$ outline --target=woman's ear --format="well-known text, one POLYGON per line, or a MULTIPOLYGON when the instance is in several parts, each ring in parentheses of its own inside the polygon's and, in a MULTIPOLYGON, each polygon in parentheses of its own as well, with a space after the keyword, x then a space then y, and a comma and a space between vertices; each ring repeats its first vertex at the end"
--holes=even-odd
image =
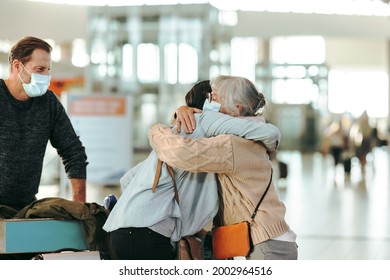
POLYGON ((238 115, 240 116, 243 110, 243 108, 242 104, 237 104, 236 106, 239 113, 238 115))

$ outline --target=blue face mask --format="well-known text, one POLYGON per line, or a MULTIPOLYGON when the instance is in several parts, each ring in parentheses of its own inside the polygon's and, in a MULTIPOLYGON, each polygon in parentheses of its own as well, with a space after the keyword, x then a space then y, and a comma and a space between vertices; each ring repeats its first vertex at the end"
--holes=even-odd
POLYGON ((36 97, 44 95, 47 91, 50 84, 50 79, 51 79, 50 75, 43 75, 39 74, 31 73, 27 70, 23 64, 22 65, 27 72, 31 75, 31 80, 29 84, 24 83, 19 73, 19 77, 22 83, 22 85, 26 93, 29 97, 36 97))

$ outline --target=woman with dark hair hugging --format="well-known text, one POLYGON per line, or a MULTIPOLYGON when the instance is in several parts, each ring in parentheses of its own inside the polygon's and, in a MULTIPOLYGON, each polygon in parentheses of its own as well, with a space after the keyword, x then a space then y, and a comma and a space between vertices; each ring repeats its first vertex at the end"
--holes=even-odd
MULTIPOLYGON (((184 236, 196 234, 203 229, 206 225, 217 213, 219 205, 216 174, 208 173, 192 173, 181 169, 173 168, 180 204, 175 198, 174 185, 166 167, 162 168, 156 189, 152 193, 152 188, 157 167, 158 159, 156 154, 153 150, 146 159, 128 171, 121 179, 122 193, 106 222, 103 229, 110 233, 114 259, 176 259, 175 248, 177 242, 184 236)), ((208 80, 196 84, 188 93, 186 99, 189 106, 198 106, 198 110, 204 109, 195 115, 196 123, 196 129, 191 135, 181 131, 182 136, 193 138, 210 137, 222 134, 233 134, 243 138, 262 142, 271 152, 275 150, 280 139, 280 132, 274 125, 263 122, 243 119, 214 111, 220 105, 206 99, 210 96, 211 90, 208 80)), ((259 95, 257 99, 253 97, 253 101, 257 106, 263 95, 259 95)), ((177 132, 177 126, 171 128, 172 133, 177 132)), ((244 99, 245 93, 240 95, 244 99)))

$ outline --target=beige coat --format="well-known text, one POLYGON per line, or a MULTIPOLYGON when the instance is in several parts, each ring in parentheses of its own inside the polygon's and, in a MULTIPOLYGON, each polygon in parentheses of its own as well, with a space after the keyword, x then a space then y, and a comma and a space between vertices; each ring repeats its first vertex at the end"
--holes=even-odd
MULTIPOLYGON (((218 178, 220 182, 223 211, 223 223, 227 225, 237 223, 245 220, 250 221, 252 213, 265 190, 270 179, 272 165, 266 150, 262 144, 231 135, 220 135, 215 137, 196 139, 183 138, 162 125, 157 124, 152 127, 149 133, 149 140, 152 147, 162 161, 166 162, 174 167, 196 173, 201 172, 218 173, 218 178)), ((278 236, 288 231, 289 227, 285 220, 285 214, 286 208, 279 198, 273 183, 272 182, 270 188, 257 213, 255 220, 252 224, 252 238, 255 245, 259 243, 278 236)))

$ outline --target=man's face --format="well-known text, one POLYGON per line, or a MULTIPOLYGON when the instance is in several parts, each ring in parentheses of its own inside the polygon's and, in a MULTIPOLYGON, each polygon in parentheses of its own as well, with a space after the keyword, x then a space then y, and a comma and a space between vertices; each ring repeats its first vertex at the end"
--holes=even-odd
POLYGON ((24 64, 24 66, 20 64, 19 68, 18 68, 20 75, 24 77, 23 79, 27 84, 31 77, 32 76, 28 73, 33 73, 45 75, 49 75, 51 67, 51 55, 47 52, 41 49, 35 49, 32 54, 30 60, 24 64), (24 70, 24 67, 28 70, 28 72, 24 70))

